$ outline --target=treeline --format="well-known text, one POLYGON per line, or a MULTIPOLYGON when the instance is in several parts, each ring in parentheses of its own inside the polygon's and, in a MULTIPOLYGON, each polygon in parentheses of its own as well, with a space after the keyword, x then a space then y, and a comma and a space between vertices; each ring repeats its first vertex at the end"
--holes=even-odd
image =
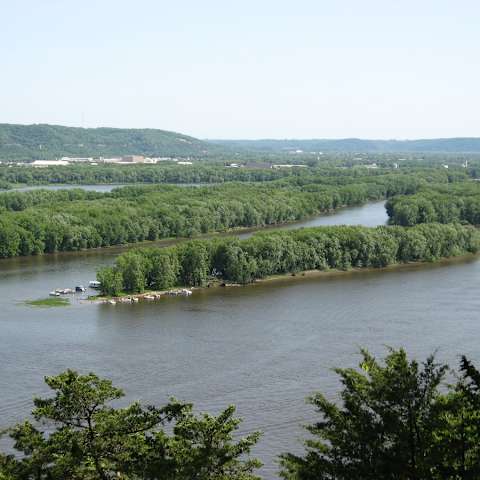
POLYGON ((441 258, 476 252, 480 249, 480 232, 473 228, 459 225, 426 224, 409 228, 399 227, 378 227, 374 228, 350 226, 323 227, 258 234, 246 240, 231 238, 191 241, 173 247, 159 248, 133 249, 119 256, 114 266, 101 269, 97 275, 104 294, 114 296, 124 292, 142 292, 146 289, 161 290, 179 286, 203 286, 213 279, 244 284, 272 275, 314 270, 361 268, 377 268, 399 263, 437 260, 441 258))
POLYGON ((229 181, 266 181, 307 173, 292 169, 246 168, 226 168, 222 166, 196 165, 180 166, 167 161, 166 165, 144 164, 123 166, 115 165, 99 165, 95 166, 83 165, 72 165, 59 167, 37 168, 32 168, 25 166, 0 166, 0 186, 23 184, 28 185, 66 184, 117 184, 140 183, 150 184, 159 183, 221 183, 229 181))
POLYGON ((281 181, 262 183, 231 183, 215 186, 189 188, 161 185, 146 187, 126 187, 107 193, 73 191, 41 192, 8 192, 0 195, 0 257, 7 257, 68 251, 176 237, 190 237, 211 232, 223 232, 234 228, 267 226, 295 221, 341 207, 355 205, 396 195, 415 193, 426 181, 417 175, 399 175, 376 175, 365 178, 350 177, 349 182, 339 185, 323 184, 323 176, 313 177, 297 186, 296 181, 281 181))
MULTIPOLYGON (((286 480, 402 480, 406 479, 455 480, 480 479, 480 373, 466 357, 462 356, 455 382, 445 382, 449 367, 430 356, 422 363, 408 359, 404 350, 391 349, 382 363, 363 349, 359 368, 339 368, 335 370, 343 386, 339 399, 332 401, 319 392, 308 398, 320 418, 307 428, 309 435, 302 454, 284 453, 279 456, 280 476, 286 480)), ((237 430, 241 421, 234 416, 235 408, 230 406, 217 415, 195 414, 192 405, 173 400, 164 406, 144 406, 137 402, 123 408, 113 407, 111 403, 123 397, 123 391, 93 374, 82 375, 70 370, 45 380, 54 395, 35 399, 32 417, 6 431, 14 444, 15 454, 0 453, 0 480, 106 480, 115 478, 137 480, 261 480, 257 472, 262 463, 250 454, 260 436, 260 431, 239 438, 237 430)))
POLYGON ((434 188, 430 187, 422 190, 416 194, 408 197, 400 196, 389 199, 386 204, 386 210, 392 224, 407 226, 432 222, 447 223, 460 222, 475 225, 480 225, 480 185, 476 182, 474 183, 461 184, 461 188, 453 185, 446 188, 438 185, 434 188))
POLYGON ((0 193, 0 214, 3 211, 21 211, 33 206, 42 205, 40 204, 51 205, 57 204, 61 205, 68 202, 83 200, 96 200, 106 197, 103 193, 87 190, 79 188, 73 189, 51 190, 42 189, 26 191, 12 191, 4 193, 0 193))
POLYGON ((368 169, 354 164, 348 168, 340 168, 324 163, 316 164, 310 168, 295 168, 271 169, 269 163, 252 163, 257 167, 227 168, 222 165, 199 163, 192 165, 182 166, 167 162, 163 164, 143 164, 125 166, 113 165, 72 165, 59 167, 35 168, 24 166, 0 165, 0 188, 17 185, 80 184, 119 184, 140 183, 145 184, 168 183, 176 184, 193 183, 220 183, 233 181, 250 182, 259 182, 275 180, 283 178, 301 179, 305 183, 317 182, 330 179, 330 183, 336 184, 342 180, 351 184, 352 178, 382 176, 386 174, 407 175, 413 173, 430 182, 440 183, 457 181, 469 178, 468 170, 460 168, 445 169, 418 165, 397 170, 393 169, 391 164, 387 163, 381 169, 368 169))

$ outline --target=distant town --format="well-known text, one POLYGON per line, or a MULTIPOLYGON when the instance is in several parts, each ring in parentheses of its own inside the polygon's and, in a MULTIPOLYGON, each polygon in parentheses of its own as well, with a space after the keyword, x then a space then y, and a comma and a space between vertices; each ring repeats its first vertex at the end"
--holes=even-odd
MULTIPOLYGON (((20 161, 12 161, 4 162, 0 161, 0 163, 9 166, 21 166, 39 168, 85 164, 94 166, 99 165, 128 165, 151 164, 157 164, 163 162, 170 162, 182 166, 186 166, 193 165, 193 161, 189 157, 185 158, 165 157, 146 157, 142 155, 124 155, 124 156, 108 158, 100 157, 72 157, 64 156, 59 159, 47 160, 35 160, 30 162, 20 161)), ((268 167, 273 169, 286 168, 305 168, 309 166, 297 163, 295 164, 269 164, 268 167)), ((240 168, 245 167, 245 164, 228 162, 224 166, 228 168, 240 168)), ((377 164, 370 164, 368 168, 377 168, 377 164)))
POLYGON ((64 156, 59 159, 49 160, 35 160, 31 162, 4 162, 13 165, 21 165, 33 167, 67 166, 77 164, 88 164, 92 165, 107 164, 127 165, 144 164, 156 164, 160 162, 173 162, 179 165, 191 165, 194 163, 188 159, 181 159, 169 157, 146 157, 142 155, 125 155, 120 157, 108 158, 100 157, 96 158, 92 157, 70 157, 64 156))

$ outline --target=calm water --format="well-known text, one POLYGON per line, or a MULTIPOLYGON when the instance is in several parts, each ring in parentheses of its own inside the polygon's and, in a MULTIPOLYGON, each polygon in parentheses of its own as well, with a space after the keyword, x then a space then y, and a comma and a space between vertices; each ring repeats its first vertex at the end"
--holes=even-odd
POLYGON ((126 186, 127 185, 119 184, 97 185, 67 185, 43 185, 28 186, 16 188, 6 191, 23 191, 40 190, 38 189, 47 190, 54 190, 52 191, 60 190, 64 190, 80 188, 86 190, 90 191, 105 192, 109 192, 115 188, 126 186))
MULTIPOLYGON (((40 190, 38 189, 47 190, 51 190, 55 191, 59 190, 78 189, 78 188, 90 191, 103 192, 109 192, 116 188, 128 186, 129 184, 93 184, 94 185, 82 184, 78 185, 72 184, 64 184, 62 185, 39 185, 19 187, 15 187, 9 190, 3 190, 3 192, 16 191, 22 192, 23 191, 40 190)), ((187 187, 194 187, 214 185, 213 183, 208 184, 198 183, 185 183, 181 184, 162 184, 165 185, 169 185, 187 187)), ((146 184, 131 184, 129 185, 140 185, 147 186, 152 184, 144 183, 146 184)))
MULTIPOLYGON (((382 355, 384 345, 406 346, 411 354, 424 357, 436 348, 441 359, 455 364, 458 354, 463 353, 480 362, 480 298, 476 292, 480 271, 480 261, 474 260, 385 272, 356 273, 312 279, 291 278, 247 287, 197 291, 189 298, 167 298, 157 303, 113 306, 74 303, 71 307, 45 310, 27 307, 21 303, 25 299, 43 297, 53 288, 89 282, 99 265, 113 262, 114 251, 9 260, 0 262, 0 427, 24 418, 31 409, 31 396, 45 392, 41 377, 59 372, 68 367, 107 376, 126 390, 128 401, 135 399, 162 404, 172 395, 195 403, 199 409, 215 412, 233 402, 243 418, 242 434, 260 428, 264 435, 255 453, 267 464, 261 472, 267 480, 276 478, 275 456, 282 451, 299 449, 298 439, 304 435, 300 425, 316 418, 303 398, 318 389, 333 397, 339 387, 331 367, 355 365, 359 345, 382 355)), ((346 210, 334 215, 309 222, 381 224, 387 219, 380 203, 346 210)))

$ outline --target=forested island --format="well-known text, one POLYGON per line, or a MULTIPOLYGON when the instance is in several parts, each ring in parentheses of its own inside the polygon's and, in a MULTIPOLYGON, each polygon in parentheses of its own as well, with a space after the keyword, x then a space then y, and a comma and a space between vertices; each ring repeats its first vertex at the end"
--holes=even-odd
POLYGON ((480 225, 480 185, 476 182, 467 184, 443 186, 439 185, 431 185, 423 189, 413 196, 400 196, 389 199, 386 205, 387 212, 390 218, 390 223, 399 225, 410 226, 422 223, 428 223, 432 222, 447 223, 457 222, 474 225, 480 225))
POLYGON ((134 249, 120 255, 113 267, 107 267, 99 271, 98 280, 102 283, 102 294, 116 296, 123 292, 136 293, 148 290, 160 291, 178 286, 205 286, 210 281, 218 281, 245 284, 274 275, 301 272, 312 270, 326 271, 331 269, 348 270, 352 268, 379 268, 402 263, 431 261, 478 252, 480 248, 480 231, 457 224, 427 224, 413 227, 380 227, 374 228, 347 226, 313 228, 257 234, 245 241, 233 238, 190 241, 173 247, 161 248, 134 249))
MULTIPOLYGON (((479 429, 480 403, 480 371, 463 355, 454 381, 447 382, 448 366, 430 356, 422 363, 409 359, 403 349, 390 349, 383 362, 363 349, 358 368, 336 368, 342 387, 338 400, 331 401, 321 392, 314 393, 308 400, 317 412, 318 421, 307 426, 309 434, 302 453, 278 452, 280 476, 286 480, 418 479, 443 480, 475 479, 480 477, 479 429)), ((53 395, 34 399, 33 417, 6 430, 14 444, 15 454, 0 453, 0 480, 52 480, 77 479, 104 480, 118 478, 133 480, 260 480, 261 461, 253 456, 252 450, 262 435, 259 430, 238 436, 241 420, 235 416, 235 406, 229 406, 216 415, 196 413, 191 404, 172 399, 162 407, 136 402, 122 408, 116 404, 125 394, 110 381, 92 373, 84 375, 68 370, 60 374, 44 378, 53 395)))

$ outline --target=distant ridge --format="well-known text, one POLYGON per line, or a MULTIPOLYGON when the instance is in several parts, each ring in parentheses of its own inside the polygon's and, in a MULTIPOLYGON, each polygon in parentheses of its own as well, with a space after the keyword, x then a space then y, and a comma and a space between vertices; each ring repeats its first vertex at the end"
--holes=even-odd
POLYGON ((149 156, 204 156, 223 149, 221 147, 178 133, 154 129, 87 128, 69 127, 45 124, 24 125, 14 124, 0 124, 0 160, 20 160, 51 159, 66 156, 95 157, 110 157, 134 154, 149 156))
POLYGON ((457 138, 422 139, 416 140, 373 140, 352 138, 340 139, 287 139, 281 140, 271 139, 249 140, 210 140, 210 142, 225 147, 246 150, 254 152, 276 152, 302 150, 306 152, 341 152, 358 153, 362 152, 369 153, 410 153, 415 152, 422 153, 480 153, 480 138, 472 137, 461 137, 457 138))

